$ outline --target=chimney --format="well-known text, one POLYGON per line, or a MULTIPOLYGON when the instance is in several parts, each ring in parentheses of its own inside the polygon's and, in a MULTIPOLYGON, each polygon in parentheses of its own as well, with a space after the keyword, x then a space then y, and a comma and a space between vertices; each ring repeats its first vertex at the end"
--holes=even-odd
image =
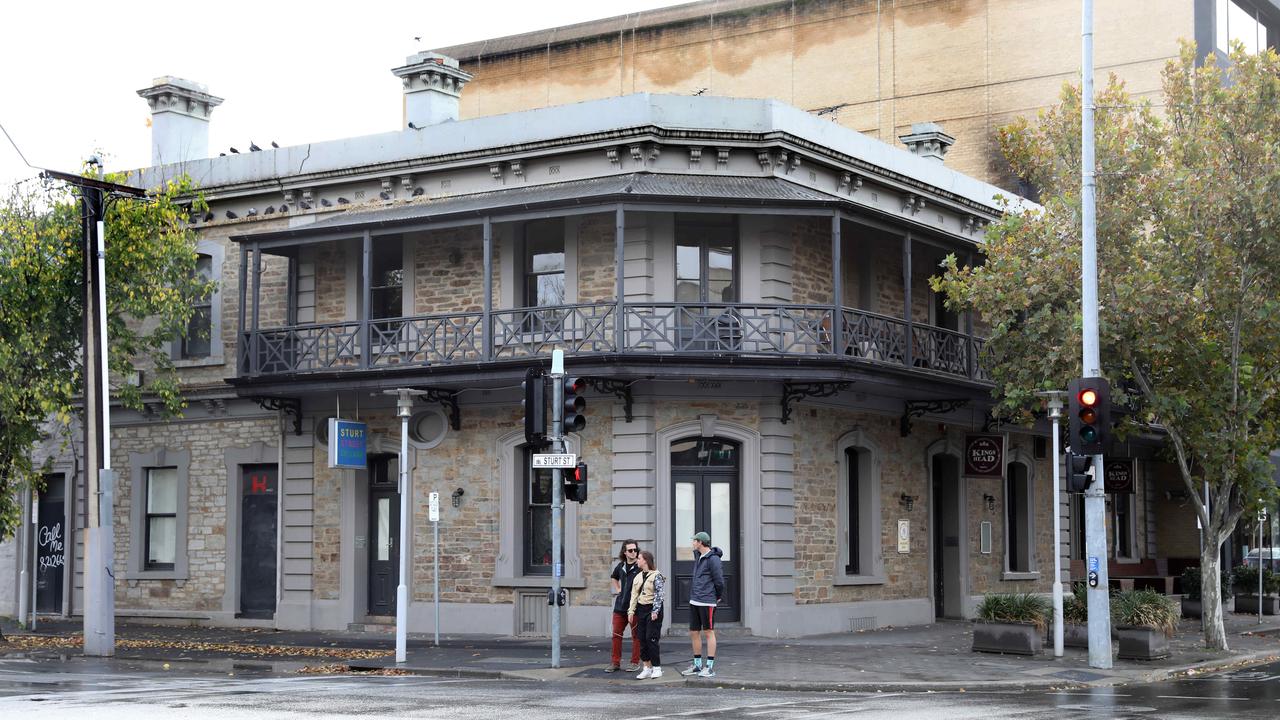
POLYGON ((169 163, 184 162, 208 157, 208 134, 209 118, 213 109, 222 103, 224 99, 208 94, 205 86, 177 77, 165 76, 155 79, 150 87, 137 91, 138 95, 148 101, 152 112, 152 164, 156 166, 169 163))
POLYGON ((421 52, 406 58, 406 65, 392 69, 393 74, 402 79, 404 91, 403 122, 418 128, 459 119, 459 97, 463 86, 472 79, 472 75, 460 69, 458 60, 432 52, 421 52))
POLYGON ((942 163, 946 154, 955 141, 954 137, 945 133, 940 125, 932 122, 912 124, 912 133, 898 137, 908 148, 912 154, 942 163))

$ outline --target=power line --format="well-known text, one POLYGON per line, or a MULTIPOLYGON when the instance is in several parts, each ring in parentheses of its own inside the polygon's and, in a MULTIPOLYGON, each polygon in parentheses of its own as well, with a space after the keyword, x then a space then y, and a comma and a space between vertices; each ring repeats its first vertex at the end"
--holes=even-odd
POLYGON ((3 133, 24 163, 30 168, 36 170, 42 170, 31 165, 17 144, 4 127, 2 123, 0 123, 0 129, 3 133))

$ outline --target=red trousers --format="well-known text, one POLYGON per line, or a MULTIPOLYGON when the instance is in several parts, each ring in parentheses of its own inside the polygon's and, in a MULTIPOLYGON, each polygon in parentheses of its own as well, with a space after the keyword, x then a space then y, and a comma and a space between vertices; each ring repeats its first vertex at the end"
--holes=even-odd
POLYGON ((631 657, 631 665, 637 665, 640 661, 640 641, 636 634, 636 623, 634 619, 629 623, 626 613, 613 612, 611 664, 616 667, 620 665, 622 646, 624 631, 629 627, 631 631, 632 646, 631 657))

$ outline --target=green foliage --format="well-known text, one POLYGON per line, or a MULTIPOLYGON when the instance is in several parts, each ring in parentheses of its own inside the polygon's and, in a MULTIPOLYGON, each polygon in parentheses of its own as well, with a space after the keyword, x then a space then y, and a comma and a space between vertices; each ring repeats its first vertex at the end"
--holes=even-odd
POLYGON ((1027 593, 992 593, 984 596, 977 609, 978 618, 991 622, 1026 623, 1035 625, 1042 632, 1052 619, 1052 605, 1044 596, 1027 593))
POLYGON ((1087 608, 1087 585, 1082 582, 1073 583, 1070 594, 1063 598, 1063 619, 1065 623, 1074 624, 1086 624, 1088 615, 1087 608))
MULTIPOLYGON (((1280 89, 1280 58, 1271 50, 1252 56, 1234 47, 1229 67, 1196 66, 1194 46, 1187 44, 1164 71, 1161 107, 1134 101, 1115 77, 1096 95, 1098 306, 1102 370, 1113 386, 1113 401, 1129 411, 1119 432, 1156 432, 1168 438, 1168 457, 1178 468, 1206 534, 1205 553, 1215 553, 1242 515, 1276 499, 1268 453, 1280 445, 1280 207, 1280 89), (1199 492, 1204 481, 1212 489, 1207 507, 1199 492)), ((988 228, 981 265, 962 268, 953 255, 931 286, 946 293, 952 309, 974 308, 991 327, 984 360, 995 383, 996 414, 1027 419, 1041 406, 1036 391, 1060 389, 1081 373, 1080 245, 1081 95, 1077 87, 1065 87, 1059 105, 1041 113, 1035 124, 1021 119, 1000 131, 1000 143, 1013 172, 1040 188, 1043 207, 1010 214, 988 228)), ((1226 647, 1220 614, 1205 625, 1210 647, 1226 647)))
MULTIPOLYGON (((23 488, 39 483, 46 468, 35 465, 32 458, 38 445, 67 435, 82 394, 81 343, 84 322, 82 265, 83 261, 81 209, 78 199, 65 184, 28 182, 15 186, 0 207, 0 378, 0 511, 0 540, 11 536, 21 515, 18 498, 23 488)), ((180 412, 183 405, 172 363, 163 351, 165 342, 183 334, 191 314, 192 301, 210 294, 214 284, 195 279, 195 239, 187 224, 188 213, 202 211, 205 204, 185 177, 143 199, 122 199, 108 202, 106 223, 106 276, 112 393, 129 407, 139 407, 144 394, 160 401, 169 414, 180 412), (146 364, 148 385, 142 388, 123 382, 138 364, 146 364)))
POLYGON ((1151 589, 1121 591, 1112 595, 1110 604, 1113 622, 1117 625, 1148 627, 1159 630, 1171 636, 1176 629, 1180 614, 1180 608, 1171 598, 1151 589))
MULTIPOLYGON (((1234 568, 1235 588, 1237 594, 1256 595, 1258 591, 1259 573, 1259 568, 1251 565, 1241 565, 1234 568)), ((1280 573, 1264 568, 1262 572, 1263 592, 1268 595, 1280 593, 1280 573)))
MULTIPOLYGON (((1184 596, 1189 600, 1198 601, 1202 600, 1201 579, 1201 569, 1197 566, 1186 567, 1181 576, 1181 585, 1184 596)), ((1223 597, 1229 596, 1232 592, 1233 580, 1233 573, 1227 569, 1223 569, 1220 574, 1220 592, 1223 597)))

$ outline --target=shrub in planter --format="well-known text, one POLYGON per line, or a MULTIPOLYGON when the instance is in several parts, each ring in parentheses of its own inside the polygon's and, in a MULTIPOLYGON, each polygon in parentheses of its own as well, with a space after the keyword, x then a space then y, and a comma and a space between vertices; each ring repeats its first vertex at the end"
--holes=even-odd
POLYGON ((1005 594, 986 594, 977 609, 980 621, 974 626, 973 651, 1032 655, 1040 653, 1043 647, 1043 635, 1052 617, 1052 604, 1043 596, 1025 593, 1005 594))
POLYGON ((1261 603, 1264 614, 1271 615, 1280 614, 1280 598, 1276 596, 1280 591, 1280 575, 1267 569, 1262 569, 1263 597, 1258 598, 1259 569, 1251 566, 1240 566, 1235 569, 1236 582, 1235 613, 1256 614, 1261 603))
POLYGON ((1063 606, 1064 636, 1064 645, 1071 647, 1088 647, 1087 610, 1087 585, 1082 582, 1073 583, 1071 594, 1064 597, 1063 606))
MULTIPOLYGON (((1181 585, 1183 594, 1181 600, 1181 617, 1201 617, 1202 613, 1201 578, 1201 569, 1196 566, 1185 568, 1181 576, 1181 585)), ((1224 568, 1221 572, 1220 585, 1220 600, 1225 610, 1232 597, 1233 573, 1224 568)))
POLYGON ((1123 659, 1151 660, 1167 657, 1169 653, 1169 639, 1175 630, 1179 617, 1179 609, 1172 599, 1154 590, 1144 589, 1116 593, 1111 600, 1112 618, 1116 627, 1120 646, 1118 656, 1123 659))

